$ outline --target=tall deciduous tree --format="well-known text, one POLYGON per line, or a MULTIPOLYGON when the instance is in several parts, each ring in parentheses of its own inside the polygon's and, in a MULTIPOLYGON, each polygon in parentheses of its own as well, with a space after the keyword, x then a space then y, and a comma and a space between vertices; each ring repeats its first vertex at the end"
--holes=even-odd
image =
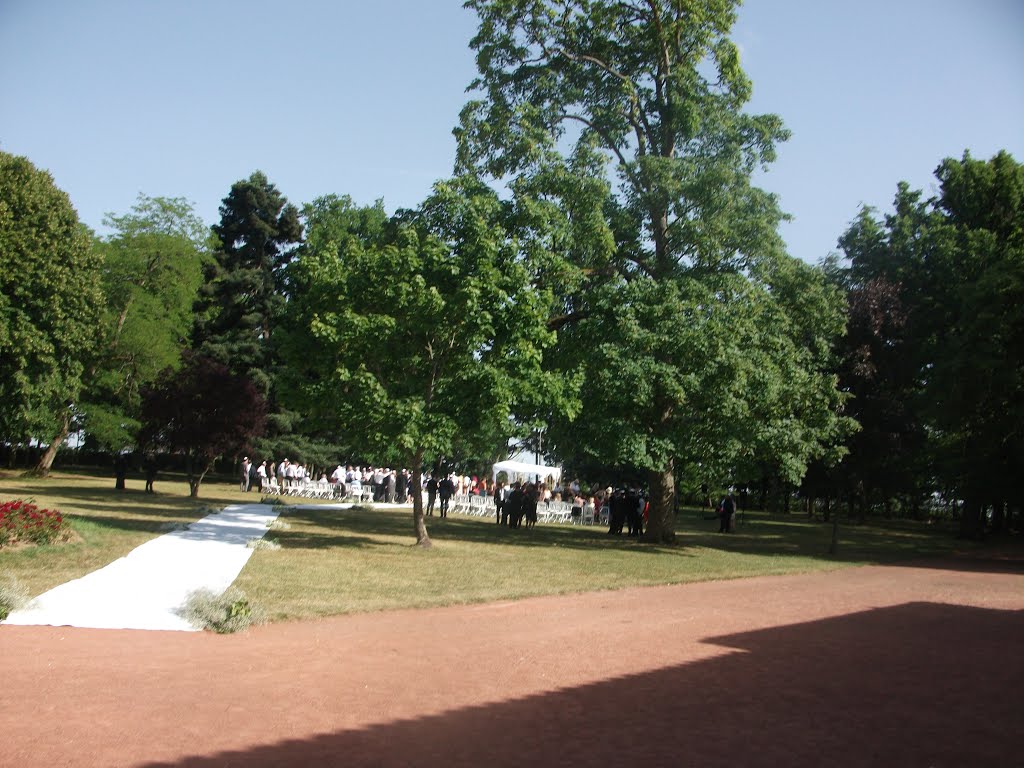
POLYGON ((97 245, 103 256, 103 281, 106 298, 101 323, 102 339, 81 404, 82 424, 90 438, 110 450, 118 451, 132 443, 139 428, 140 389, 167 367, 177 367, 182 349, 187 348, 193 319, 192 309, 201 280, 203 264, 208 255, 210 234, 187 200, 179 198, 148 197, 141 194, 130 212, 123 215, 108 214, 103 222, 113 232, 97 245))
MULTIPOLYGON (((836 415, 840 398, 831 373, 829 343, 842 329, 841 296, 826 287, 821 275, 786 256, 776 229, 782 217, 773 197, 751 185, 751 174, 774 158, 774 145, 787 136, 779 117, 742 112, 752 90, 729 36, 737 3, 719 0, 684 4, 659 0, 633 4, 603 0, 468 0, 481 19, 473 42, 480 76, 474 84, 483 97, 463 109, 459 163, 499 178, 536 176, 537 165, 549 164, 552 149, 574 141, 572 166, 593 168, 578 161, 594 147, 614 169, 602 213, 616 247, 602 266, 579 262, 582 278, 571 288, 570 313, 555 312, 564 337, 585 356, 586 409, 579 424, 594 431, 586 444, 603 459, 646 469, 653 502, 647 536, 654 541, 672 541, 676 471, 711 464, 722 479, 753 463, 767 464, 789 480, 798 480, 809 459, 824 453, 845 425, 836 415)), ((579 219, 572 192, 547 190, 561 198, 568 216, 579 219)), ((580 429, 562 430, 562 441, 580 439, 580 429)))
POLYGON ((86 363, 97 344, 97 319, 103 302, 100 284, 100 256, 90 246, 89 234, 81 224, 67 194, 57 188, 49 174, 34 167, 28 159, 0 152, 0 437, 15 443, 34 437, 59 445, 66 437, 72 421, 72 406, 80 395, 86 363))
MULTIPOLYGON (((308 239, 290 273, 295 289, 289 312, 295 324, 286 345, 291 370, 299 377, 294 386, 314 415, 349 431, 359 446, 370 455, 396 455, 414 470, 413 487, 419 487, 422 463, 452 454, 453 447, 473 434, 510 436, 515 429, 514 413, 535 410, 538 399, 559 397, 558 383, 542 373, 543 350, 554 339, 546 324, 550 296, 535 290, 519 242, 509 235, 510 206, 479 182, 463 179, 440 184, 420 209, 386 220, 381 209, 354 209, 346 199, 322 198, 307 209, 308 239)), ((413 528, 419 545, 431 546, 419 494, 414 494, 413 528)))
POLYGON ((250 379, 233 373, 222 363, 186 352, 180 369, 165 369, 154 384, 142 390, 142 427, 138 442, 144 446, 161 448, 184 456, 191 497, 197 497, 202 480, 217 458, 247 449, 262 433, 266 409, 265 400, 250 379))
POLYGON ((987 161, 975 160, 966 152, 961 160, 945 159, 938 168, 939 195, 928 199, 904 183, 899 184, 892 214, 877 222, 870 211, 863 211, 842 240, 853 279, 883 278, 895 283, 907 315, 907 353, 892 365, 914 365, 913 412, 927 426, 935 472, 943 485, 964 500, 961 534, 972 537, 980 531, 982 511, 989 506, 997 522, 1008 501, 1019 497, 1015 481, 1024 471, 1024 402, 1019 394, 1024 390, 1024 206, 1024 167, 1004 151, 987 161))

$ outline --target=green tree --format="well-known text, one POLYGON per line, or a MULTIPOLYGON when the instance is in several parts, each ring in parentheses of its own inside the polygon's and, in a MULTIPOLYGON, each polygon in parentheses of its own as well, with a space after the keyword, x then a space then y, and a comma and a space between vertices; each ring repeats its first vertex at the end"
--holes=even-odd
POLYGON ((220 207, 221 222, 211 228, 220 242, 213 261, 208 265, 196 310, 197 317, 194 333, 194 346, 202 354, 227 365, 234 372, 251 378, 266 396, 271 392, 275 361, 272 338, 285 306, 284 270, 302 233, 297 210, 259 170, 246 179, 235 183, 220 207))
POLYGON ((56 187, 50 174, 34 167, 27 159, 0 152, 0 436, 14 444, 32 437, 50 438, 50 445, 59 445, 67 436, 72 420, 72 408, 82 390, 84 369, 97 343, 97 321, 103 302, 100 286, 100 255, 90 247, 89 233, 80 223, 67 195, 56 187))
MULTIPOLYGON (((368 455, 395 456, 413 469, 413 487, 419 487, 423 463, 452 455, 455 446, 472 449, 472 436, 508 438, 516 429, 515 413, 535 411, 538 399, 557 397, 558 384, 541 372, 544 348, 554 339, 546 324, 550 297, 531 287, 531 276, 518 241, 508 234, 511 203, 502 203, 492 191, 476 181, 459 179, 439 184, 421 208, 386 219, 381 208, 357 209, 347 199, 323 198, 306 209, 308 238, 289 274, 294 289, 290 309, 292 327, 286 348, 296 394, 314 418, 325 420, 349 432, 356 446, 368 455)), ((420 496, 414 493, 413 521, 417 543, 430 547, 420 496)))
POLYGON ((595 221, 596 206, 579 207, 572 189, 549 189, 571 219, 586 226, 596 244, 603 228, 615 239, 612 254, 595 262, 567 252, 566 259, 580 268, 552 314, 573 354, 558 355, 585 369, 582 418, 552 435, 562 445, 585 438, 587 449, 611 464, 628 463, 647 472, 652 501, 648 539, 672 541, 676 472, 712 471, 723 480, 755 464, 766 464, 790 481, 798 480, 810 458, 824 454, 848 424, 836 416, 840 401, 830 369, 830 342, 842 329, 841 295, 826 286, 821 274, 788 258, 776 230, 782 216, 773 197, 750 184, 753 172, 774 159, 774 146, 787 135, 778 116, 743 113, 751 88, 729 36, 737 3, 717 0, 682 5, 661 0, 632 4, 602 0, 468 0, 481 19, 473 45, 480 75, 473 85, 483 97, 466 105, 459 133, 459 163, 497 178, 540 179, 537 167, 551 164, 552 150, 574 143, 565 171, 592 185, 594 165, 588 158, 598 150, 615 174, 607 179, 601 222, 595 221))
POLYGON ((1023 357, 1024 320, 1024 168, 1007 153, 1001 151, 988 161, 975 160, 966 152, 961 160, 945 159, 936 170, 940 193, 929 199, 900 182, 891 213, 878 222, 870 210, 864 210, 841 241, 849 261, 849 273, 856 282, 882 278, 898 286, 900 301, 907 315, 906 352, 889 366, 913 365, 913 386, 907 390, 915 415, 926 427, 933 471, 939 486, 964 501, 960 534, 970 537, 981 533, 983 511, 989 507, 998 526, 1008 502, 1020 497, 1014 483, 1024 470, 1024 409, 1020 396, 1024 382, 1023 357))
POLYGON ((103 257, 103 282, 106 299, 100 323, 102 338, 96 359, 92 362, 85 392, 77 408, 81 415, 81 424, 91 440, 110 450, 119 451, 133 442, 139 426, 140 387, 153 381, 164 368, 177 368, 182 349, 187 348, 193 318, 192 309, 201 280, 204 260, 208 257, 210 233, 185 199, 140 196, 129 213, 119 216, 108 213, 103 222, 113 232, 96 244, 103 257))

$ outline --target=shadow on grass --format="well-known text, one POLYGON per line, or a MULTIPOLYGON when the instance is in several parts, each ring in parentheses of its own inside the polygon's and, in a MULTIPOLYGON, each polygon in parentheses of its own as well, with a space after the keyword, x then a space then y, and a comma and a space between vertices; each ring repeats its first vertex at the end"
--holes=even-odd
MULTIPOLYGON (((436 542, 455 541, 486 545, 490 544, 515 547, 544 547, 591 550, 613 549, 652 553, 671 551, 679 553, 682 547, 652 546, 626 536, 609 536, 604 528, 593 526, 576 526, 541 524, 532 529, 514 529, 497 525, 492 518, 453 515, 445 518, 435 516, 426 518, 429 536, 436 542)), ((365 541, 368 545, 395 546, 394 538, 411 545, 414 536, 412 508, 374 508, 358 507, 342 510, 313 506, 293 506, 283 514, 319 529, 315 531, 290 530, 274 534, 283 546, 297 545, 317 549, 333 546, 356 546, 365 541), (345 531, 355 535, 356 541, 349 541, 337 531, 345 531)))
MULTIPOLYGON (((426 518, 429 533, 434 542, 454 541, 485 545, 556 548, 590 551, 627 551, 645 555, 669 553, 695 555, 701 550, 713 550, 761 557, 807 557, 844 564, 855 563, 894 563, 924 558, 932 560, 949 557, 956 542, 944 532, 909 526, 862 525, 841 527, 838 554, 830 555, 831 525, 794 517, 781 518, 749 513, 736 533, 719 534, 717 519, 711 521, 696 513, 680 514, 676 526, 678 541, 676 545, 652 545, 627 536, 608 535, 606 527, 539 524, 533 529, 511 529, 496 524, 493 518, 456 515, 426 518)), ((310 548, 392 546, 413 540, 412 509, 356 507, 342 510, 322 506, 298 505, 289 507, 284 514, 297 520, 296 530, 275 534, 283 546, 310 548)))
POLYGON ((408 766, 436 767, 549 765, 654 766, 906 766, 1019 765, 1019 714, 1024 704, 1024 676, 1009 644, 1024 633, 1024 612, 924 603, 912 603, 816 621, 705 639, 732 651, 712 658, 494 703, 455 708, 440 714, 383 722, 238 750, 192 756, 173 763, 152 763, 149 767, 212 768, 216 766, 408 766))

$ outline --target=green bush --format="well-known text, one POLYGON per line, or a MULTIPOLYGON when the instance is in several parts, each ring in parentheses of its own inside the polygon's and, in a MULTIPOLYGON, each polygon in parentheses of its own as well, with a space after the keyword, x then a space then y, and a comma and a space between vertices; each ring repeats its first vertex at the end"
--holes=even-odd
POLYGON ((265 623, 263 611, 249 601, 243 592, 234 588, 230 588, 219 595, 208 589, 202 589, 191 592, 178 614, 195 627, 224 634, 242 631, 253 625, 265 623))

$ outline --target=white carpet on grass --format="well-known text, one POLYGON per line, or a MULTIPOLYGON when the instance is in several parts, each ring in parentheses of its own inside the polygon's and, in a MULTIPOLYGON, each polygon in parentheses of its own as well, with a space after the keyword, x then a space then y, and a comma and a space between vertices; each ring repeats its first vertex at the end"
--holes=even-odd
POLYGON ((273 506, 263 503, 228 507, 189 525, 188 530, 176 531, 146 542, 125 556, 90 574, 57 587, 39 596, 25 609, 11 612, 4 624, 189 631, 196 629, 177 614, 191 591, 204 588, 219 594, 231 585, 255 550, 247 546, 250 540, 263 537, 278 515, 273 506))

